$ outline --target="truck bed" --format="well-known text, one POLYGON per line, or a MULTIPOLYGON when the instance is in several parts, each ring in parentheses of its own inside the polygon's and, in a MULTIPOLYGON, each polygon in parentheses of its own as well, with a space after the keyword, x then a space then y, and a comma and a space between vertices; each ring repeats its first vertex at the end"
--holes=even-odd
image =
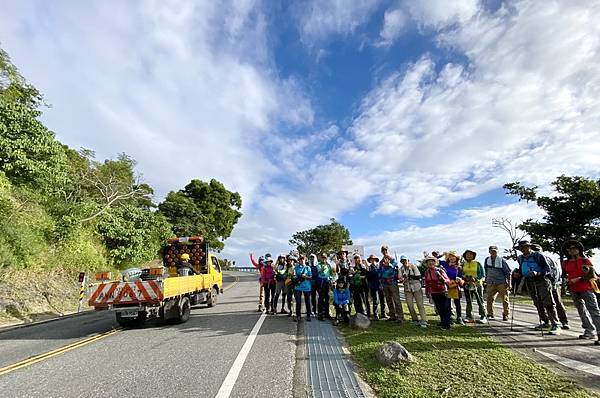
POLYGON ((91 285, 88 288, 88 305, 96 307, 106 307, 110 305, 121 304, 135 304, 139 303, 150 304, 157 304, 166 299, 189 293, 205 290, 209 290, 212 286, 212 277, 209 275, 193 275, 195 276, 175 277, 167 278, 163 280, 155 280, 128 282, 109 282, 91 285))

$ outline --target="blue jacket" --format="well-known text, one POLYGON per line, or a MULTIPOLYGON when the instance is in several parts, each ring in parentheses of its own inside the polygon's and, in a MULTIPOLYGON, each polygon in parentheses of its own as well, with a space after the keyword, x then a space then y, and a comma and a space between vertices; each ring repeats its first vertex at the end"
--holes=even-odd
POLYGON ((312 279, 311 267, 308 265, 304 265, 297 264, 295 267, 295 276, 298 282, 295 286, 295 290, 306 292, 311 292, 311 277, 312 279), (304 276, 308 277, 308 279, 305 279, 304 276))
POLYGON ((345 289, 340 291, 338 288, 334 289, 333 300, 335 305, 340 305, 349 304, 350 298, 350 292, 348 288, 345 289))

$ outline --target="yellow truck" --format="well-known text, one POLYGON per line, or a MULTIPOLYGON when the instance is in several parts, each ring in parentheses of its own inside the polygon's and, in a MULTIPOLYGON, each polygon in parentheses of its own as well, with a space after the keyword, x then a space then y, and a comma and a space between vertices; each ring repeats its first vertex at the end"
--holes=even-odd
POLYGON ((178 237, 167 240, 162 252, 162 266, 127 272, 123 273, 121 280, 111 282, 109 273, 101 273, 96 276, 100 283, 89 285, 88 290, 88 304, 98 310, 115 310, 117 322, 123 326, 139 326, 151 317, 166 320, 172 320, 182 323, 189 319, 191 307, 201 304, 207 304, 209 308, 216 305, 218 295, 222 293, 222 273, 217 257, 208 251, 208 246, 202 237, 178 237), (186 264, 196 275, 180 276, 181 258, 185 254, 189 259, 186 264))

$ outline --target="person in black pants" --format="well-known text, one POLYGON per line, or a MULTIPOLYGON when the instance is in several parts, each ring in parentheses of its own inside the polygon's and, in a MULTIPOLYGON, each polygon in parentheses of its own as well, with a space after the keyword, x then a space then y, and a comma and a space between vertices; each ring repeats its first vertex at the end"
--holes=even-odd
POLYGON ((333 270, 330 264, 328 263, 326 254, 320 254, 320 260, 317 267, 317 286, 319 290, 318 303, 318 320, 324 320, 324 318, 330 318, 329 306, 330 304, 330 295, 329 297, 331 283, 333 274, 333 270))
POLYGON ((367 277, 368 287, 372 302, 373 314, 374 319, 385 318, 385 299, 380 279, 381 275, 381 270, 379 264, 379 260, 375 255, 370 255, 368 259, 369 267, 368 266, 367 277), (380 304, 380 308, 381 316, 377 313, 380 304))
POLYGON ((317 317, 317 294, 319 290, 318 279, 318 264, 317 257, 314 253, 309 256, 309 265, 311 269, 312 278, 311 281, 311 307, 313 315, 317 317))
POLYGON ((310 267, 306 263, 306 259, 303 255, 298 258, 299 263, 295 266, 294 273, 295 285, 294 290, 295 288, 294 294, 296 302, 296 316, 295 321, 300 321, 301 317, 301 308, 302 296, 304 296, 306 311, 306 320, 311 322, 311 304, 310 299, 312 274, 310 267))

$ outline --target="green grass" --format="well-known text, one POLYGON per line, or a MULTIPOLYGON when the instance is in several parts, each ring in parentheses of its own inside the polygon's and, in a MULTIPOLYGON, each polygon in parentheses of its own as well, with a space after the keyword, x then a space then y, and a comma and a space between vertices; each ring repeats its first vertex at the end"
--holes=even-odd
POLYGON ((401 324, 375 320, 367 331, 349 329, 346 325, 341 327, 353 359, 360 369, 361 376, 374 390, 378 397, 472 397, 476 398, 493 397, 594 397, 591 393, 574 383, 529 360, 523 356, 502 346, 491 338, 471 326, 455 326, 450 330, 443 330, 434 326, 438 318, 431 316, 430 327, 424 330, 407 322, 401 324), (397 365, 387 368, 378 363, 375 353, 379 346, 387 341, 397 341, 405 346, 415 359, 411 364, 397 365))

